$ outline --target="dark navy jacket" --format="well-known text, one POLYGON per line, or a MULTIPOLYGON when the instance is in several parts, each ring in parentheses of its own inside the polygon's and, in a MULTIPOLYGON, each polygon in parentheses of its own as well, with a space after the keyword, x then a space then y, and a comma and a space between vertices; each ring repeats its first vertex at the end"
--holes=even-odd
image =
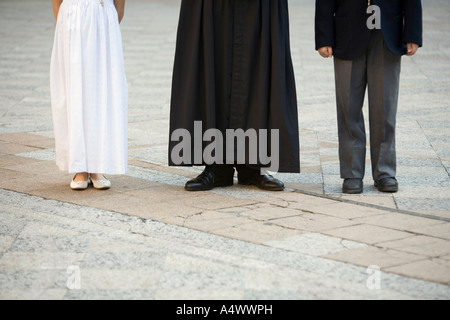
MULTIPOLYGON (((352 60, 361 56, 365 51, 367 47, 371 32, 367 26, 367 21, 371 14, 367 14, 368 0, 316 0, 315 34, 316 42, 316 50, 325 46, 332 46, 335 57, 345 60, 352 60)), ((381 10, 381 30, 385 41, 390 51, 397 55, 402 55, 406 53, 406 43, 415 43, 422 47, 422 7, 421 0, 372 0, 372 3, 379 6, 381 10)))

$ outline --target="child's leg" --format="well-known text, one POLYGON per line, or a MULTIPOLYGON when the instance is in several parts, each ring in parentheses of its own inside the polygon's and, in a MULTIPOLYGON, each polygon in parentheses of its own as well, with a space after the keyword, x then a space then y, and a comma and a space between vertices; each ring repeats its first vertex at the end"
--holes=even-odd
POLYGON ((385 178, 396 176, 396 160, 395 139, 396 119, 399 89, 399 81, 401 65, 401 57, 391 53, 384 42, 381 32, 378 31, 373 33, 369 48, 367 68, 368 72, 369 110, 370 122, 371 157, 373 177, 375 181, 385 178))
POLYGON ((365 170, 366 144, 366 137, 363 113, 362 109, 364 102, 367 81, 366 76, 366 57, 364 56, 358 59, 350 61, 334 58, 336 89, 337 111, 339 142, 339 151, 341 178, 345 179, 352 178, 363 179, 365 170))

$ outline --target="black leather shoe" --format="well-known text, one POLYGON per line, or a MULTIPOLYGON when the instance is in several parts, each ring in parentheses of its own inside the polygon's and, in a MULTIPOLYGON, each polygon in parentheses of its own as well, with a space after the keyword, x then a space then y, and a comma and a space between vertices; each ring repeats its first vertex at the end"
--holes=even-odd
POLYGON ((186 183, 185 188, 188 191, 205 191, 210 190, 217 187, 225 187, 233 185, 233 175, 228 178, 223 178, 213 171, 205 170, 196 178, 191 180, 186 183))
POLYGON ((379 180, 375 181, 374 186, 381 192, 394 193, 398 191, 398 189, 399 189, 397 180, 393 177, 386 177, 388 178, 383 178, 379 180))
POLYGON ((363 180, 358 178, 347 178, 349 179, 345 179, 342 188, 342 192, 348 194, 361 194, 363 191, 363 180))
POLYGON ((267 174, 263 175, 260 174, 259 169, 254 173, 245 177, 238 177, 239 184, 248 185, 254 185, 261 189, 269 191, 283 191, 285 187, 283 182, 277 179, 272 176, 267 174))

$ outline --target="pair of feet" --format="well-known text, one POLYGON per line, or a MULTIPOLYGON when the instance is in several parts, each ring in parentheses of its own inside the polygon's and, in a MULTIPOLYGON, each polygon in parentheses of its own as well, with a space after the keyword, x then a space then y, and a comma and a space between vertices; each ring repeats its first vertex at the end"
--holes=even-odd
MULTIPOLYGON (((388 177, 387 178, 383 178, 375 181, 374 185, 380 192, 393 193, 397 192, 399 188, 398 187, 398 183, 395 177, 388 177)), ((353 194, 359 194, 363 192, 363 180, 356 178, 351 178, 349 179, 345 179, 342 188, 342 193, 353 194)))
MULTIPOLYGON (((226 177, 222 176, 211 170, 204 170, 200 175, 186 183, 185 188, 188 191, 206 191, 214 188, 231 186, 234 184, 233 175, 226 177)), ((248 185, 254 185, 263 190, 272 191, 280 191, 284 190, 284 183, 268 174, 261 175, 258 169, 256 172, 249 174, 244 177, 238 176, 239 184, 248 185)))
POLYGON ((103 190, 108 189, 111 187, 111 183, 104 175, 100 174, 91 174, 84 172, 86 173, 77 173, 74 177, 70 185, 71 189, 76 190, 84 190, 88 188, 90 182, 91 183, 92 183, 95 189, 103 190))

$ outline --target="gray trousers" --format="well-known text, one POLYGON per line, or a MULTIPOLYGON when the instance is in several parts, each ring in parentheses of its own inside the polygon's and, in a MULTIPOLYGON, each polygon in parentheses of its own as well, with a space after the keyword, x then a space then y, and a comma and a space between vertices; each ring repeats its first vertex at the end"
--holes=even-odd
POLYGON ((395 134, 401 64, 401 57, 390 52, 385 43, 380 30, 372 31, 369 45, 366 53, 358 59, 352 60, 346 60, 334 59, 338 125, 340 169, 342 178, 363 178, 365 171, 366 145, 366 134, 363 111, 366 88, 368 89, 369 108, 370 142, 372 173, 374 180, 396 176, 396 165, 395 134))

